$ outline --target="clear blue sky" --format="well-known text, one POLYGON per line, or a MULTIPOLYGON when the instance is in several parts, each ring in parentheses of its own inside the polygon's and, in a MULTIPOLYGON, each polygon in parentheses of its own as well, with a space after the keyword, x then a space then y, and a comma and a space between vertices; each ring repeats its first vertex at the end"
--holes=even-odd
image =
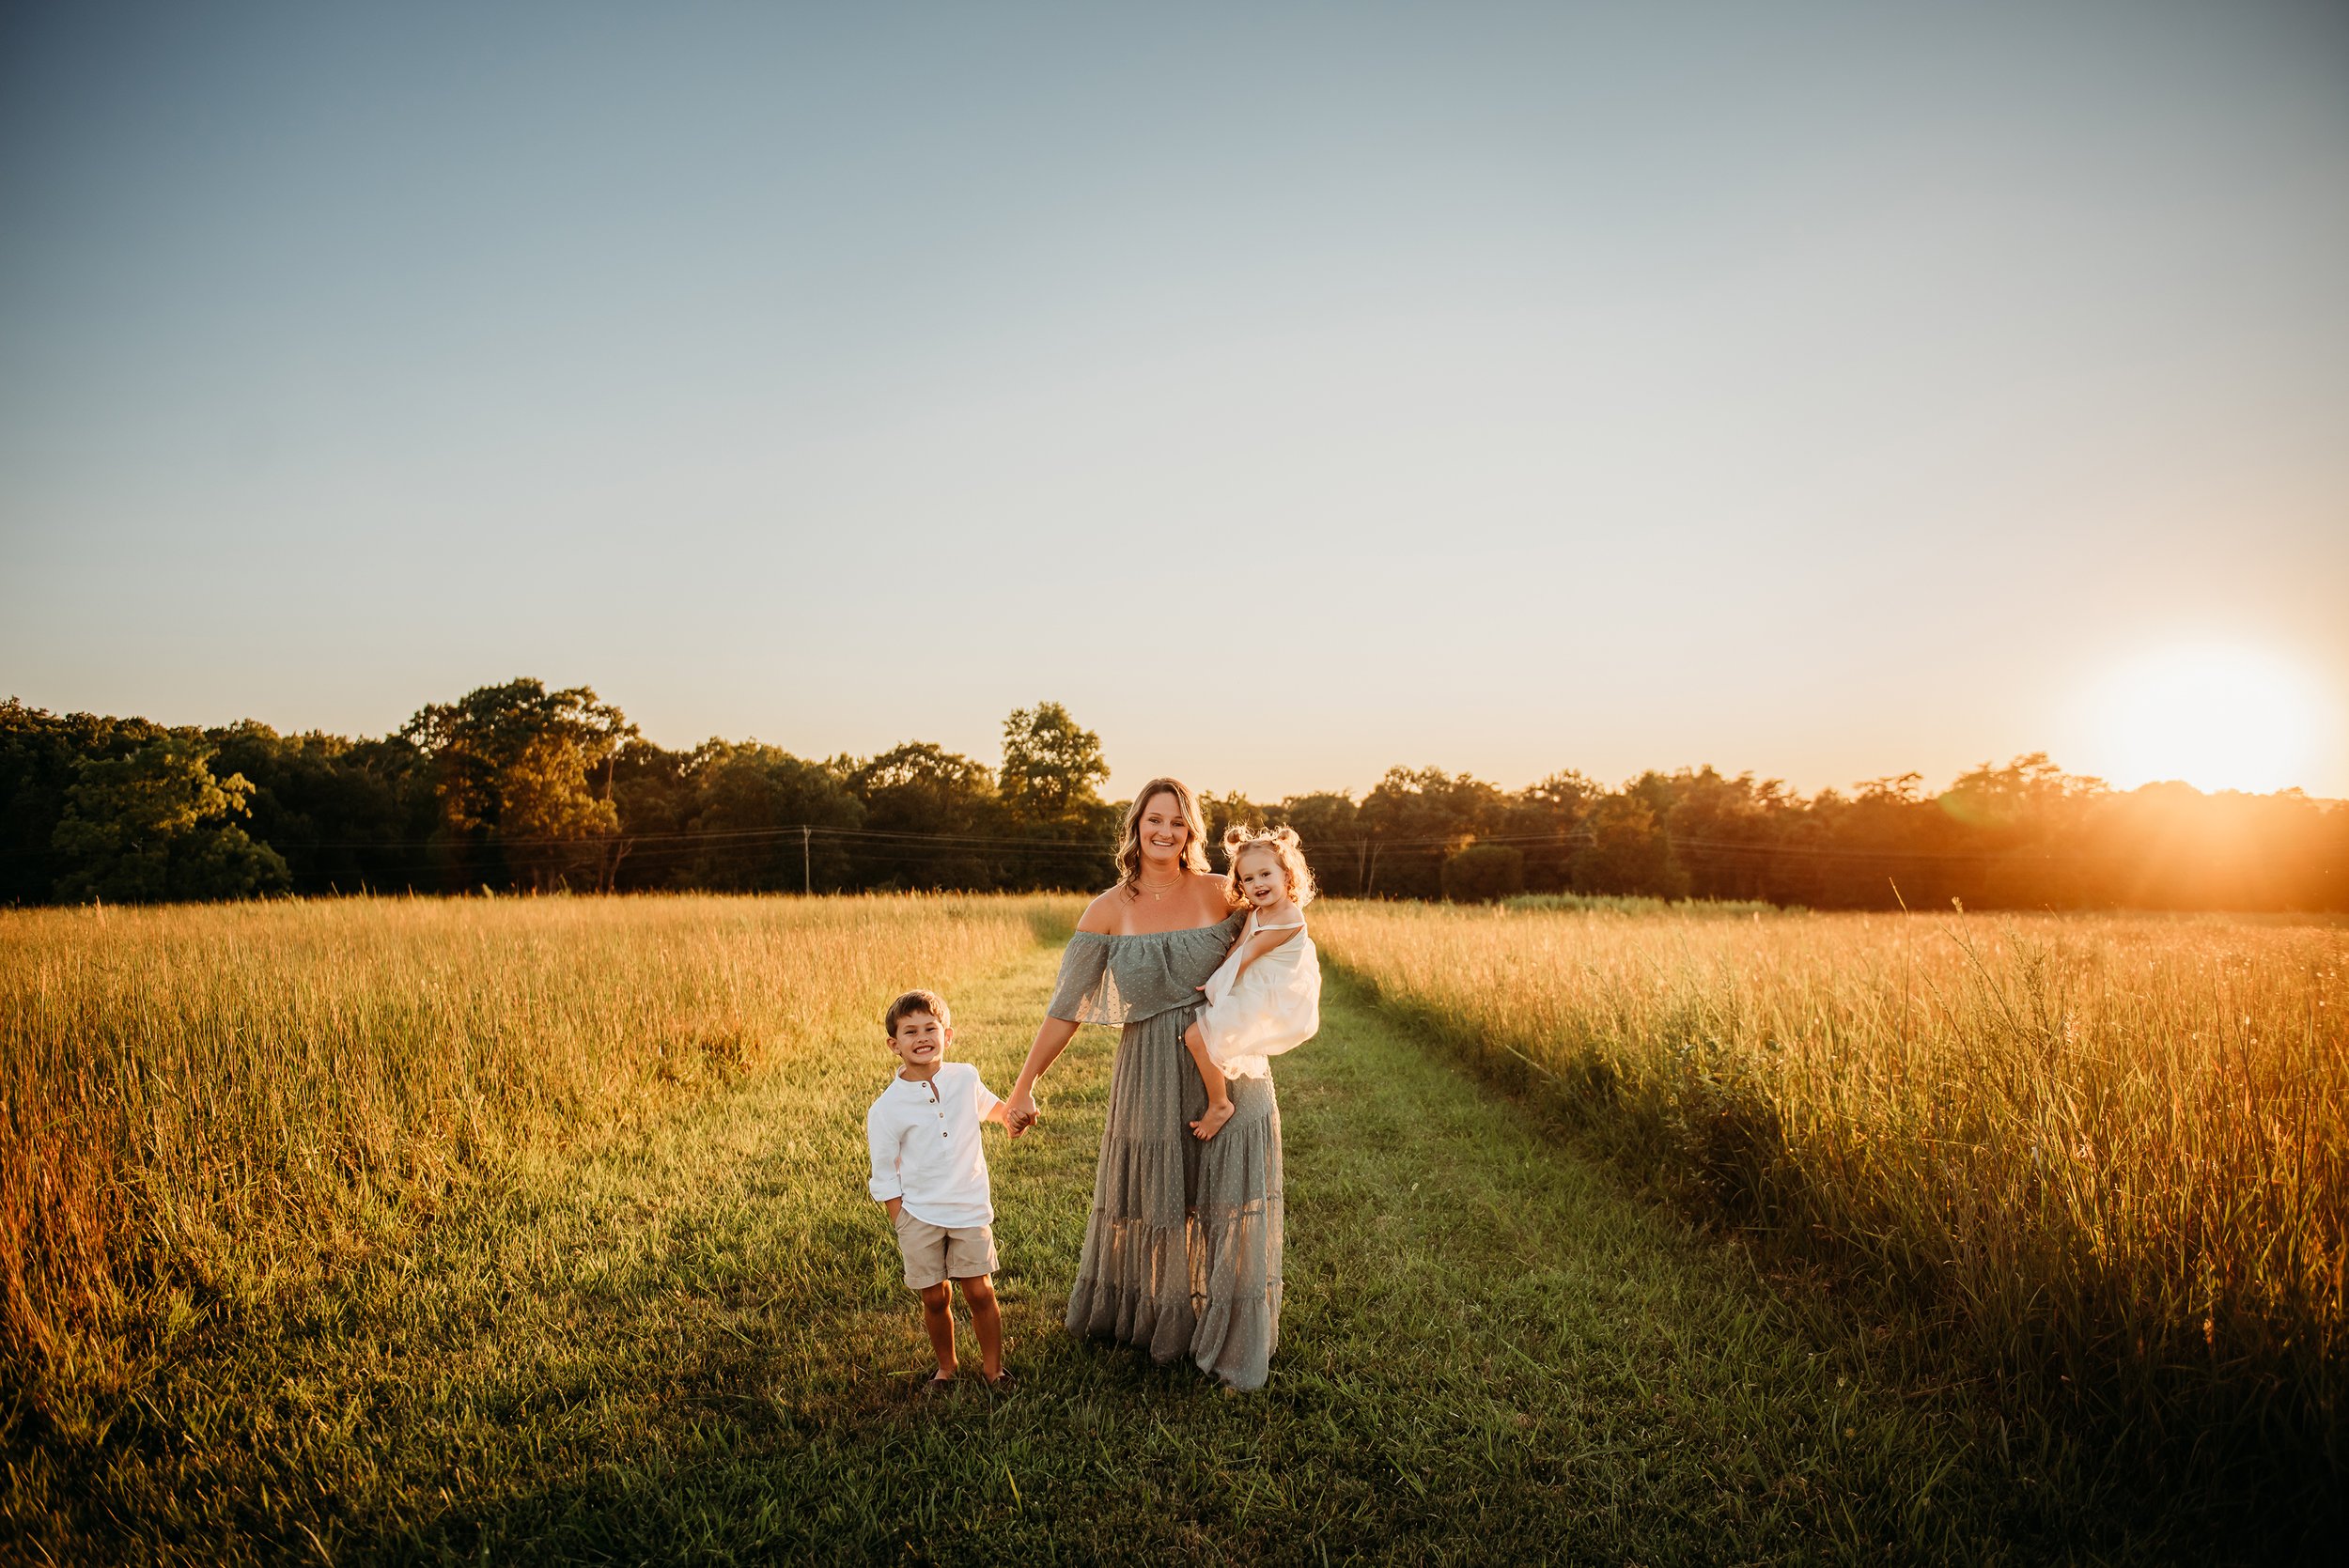
POLYGON ((1391 763, 1465 768, 1511 786, 1567 766, 1605 778, 1704 761, 1816 786, 2043 749, 2077 770, 2105 769, 2089 711, 2119 665, 2216 641, 2297 672, 2308 788, 2349 791, 2349 7, 2042 1, 2019 5, 1378 6, 14 6, 0 19, 0 689, 44 706, 380 734, 426 703, 519 674, 594 686, 665 744, 753 736, 817 756, 926 737, 993 761, 1003 712, 1051 696, 1100 731, 1123 786, 1163 769, 1258 796, 1370 784, 1391 763), (1163 640, 1151 655, 1110 651, 1121 627, 1163 640))

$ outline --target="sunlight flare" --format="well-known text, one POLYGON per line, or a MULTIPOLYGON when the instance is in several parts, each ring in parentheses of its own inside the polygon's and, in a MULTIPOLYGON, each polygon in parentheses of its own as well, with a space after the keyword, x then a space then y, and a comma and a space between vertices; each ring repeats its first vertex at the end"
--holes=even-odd
POLYGON ((2093 749, 2091 769, 2123 789, 2159 780, 2180 780, 2202 789, 2265 792, 2306 784, 2315 766, 2330 706, 2319 686, 2303 669, 2265 650, 2235 644, 2210 644, 2171 647, 2145 655, 2109 671, 2093 688, 2088 700, 2089 737, 2093 749))

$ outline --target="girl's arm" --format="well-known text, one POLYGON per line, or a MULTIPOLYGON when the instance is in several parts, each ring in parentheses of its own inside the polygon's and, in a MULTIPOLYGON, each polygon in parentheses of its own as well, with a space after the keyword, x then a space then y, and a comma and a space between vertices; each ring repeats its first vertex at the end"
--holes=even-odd
POLYGON ((1235 982, 1245 973, 1248 967, 1268 953, 1302 935, 1302 926, 1292 926, 1285 929, 1261 930, 1246 939, 1241 961, 1234 975, 1235 982))

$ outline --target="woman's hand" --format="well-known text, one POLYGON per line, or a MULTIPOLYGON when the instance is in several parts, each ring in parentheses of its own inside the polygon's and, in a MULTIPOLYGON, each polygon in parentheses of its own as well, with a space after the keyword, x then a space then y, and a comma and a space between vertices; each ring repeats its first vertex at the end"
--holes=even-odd
POLYGON ((1010 1095, 1005 1100, 1007 1130, 1016 1138, 1041 1118, 1034 1094, 1034 1085, 1058 1056, 1079 1027, 1074 1021, 1047 1017, 1042 1023, 1010 1095))

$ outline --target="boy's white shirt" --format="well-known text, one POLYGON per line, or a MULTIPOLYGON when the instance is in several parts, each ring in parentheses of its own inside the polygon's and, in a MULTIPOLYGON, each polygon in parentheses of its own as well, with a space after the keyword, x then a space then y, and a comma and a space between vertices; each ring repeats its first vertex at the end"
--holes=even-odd
POLYGON ((941 1064, 932 1079, 921 1083, 894 1076, 868 1110, 866 1120, 872 1167, 869 1193, 877 1202, 900 1197, 904 1210, 928 1224, 951 1230, 992 1223, 991 1192, 981 1136, 983 1118, 1002 1101, 984 1085, 974 1064, 950 1062, 941 1064))

